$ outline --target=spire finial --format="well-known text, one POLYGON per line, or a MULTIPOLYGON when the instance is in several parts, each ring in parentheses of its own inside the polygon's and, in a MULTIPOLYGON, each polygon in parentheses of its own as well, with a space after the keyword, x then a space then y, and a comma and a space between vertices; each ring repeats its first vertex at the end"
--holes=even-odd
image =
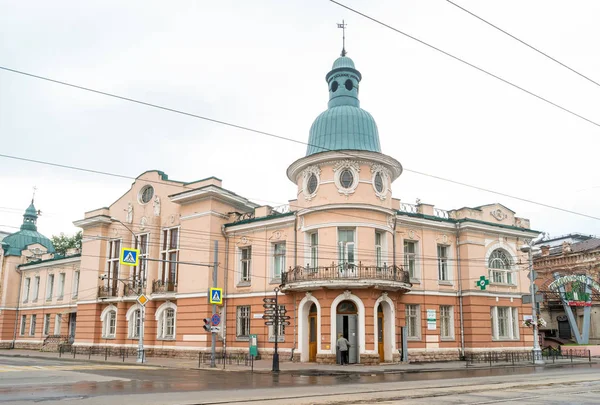
POLYGON ((33 186, 33 189, 32 202, 30 203, 34 204, 35 195, 37 188, 36 186, 33 186))
POLYGON ((347 23, 346 25, 343 19, 342 22, 343 23, 337 23, 338 28, 341 28, 343 31, 343 46, 341 54, 341 55, 343 58, 346 54, 347 53, 345 49, 345 29, 347 25, 347 23))

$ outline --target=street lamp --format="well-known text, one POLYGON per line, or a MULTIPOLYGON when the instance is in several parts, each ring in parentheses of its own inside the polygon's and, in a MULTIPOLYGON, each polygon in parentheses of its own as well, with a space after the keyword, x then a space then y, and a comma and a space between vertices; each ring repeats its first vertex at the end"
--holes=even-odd
POLYGON ((538 321, 535 297, 535 281, 533 263, 533 246, 545 238, 546 234, 542 232, 539 236, 532 240, 527 244, 522 246, 520 250, 525 253, 528 253, 528 260, 530 272, 530 288, 532 311, 533 337, 534 340, 533 345, 533 354, 534 364, 542 365, 545 364, 542 357, 541 349, 539 344, 538 329, 538 321))
MULTIPOLYGON (((137 363, 145 363, 144 348, 144 331, 145 309, 145 305, 140 305, 140 326, 138 335, 138 344, 137 363)), ((134 236, 136 248, 139 244, 138 237, 130 228, 117 218, 111 217, 111 221, 118 222, 134 236)), ((140 276, 141 272, 138 272, 139 281, 139 285, 141 289, 140 292, 143 293, 143 281, 140 276)), ((125 281, 118 279, 125 284, 125 281)), ((140 260, 144 260, 141 257, 140 260)), ((134 282, 137 280, 133 280, 134 282)))

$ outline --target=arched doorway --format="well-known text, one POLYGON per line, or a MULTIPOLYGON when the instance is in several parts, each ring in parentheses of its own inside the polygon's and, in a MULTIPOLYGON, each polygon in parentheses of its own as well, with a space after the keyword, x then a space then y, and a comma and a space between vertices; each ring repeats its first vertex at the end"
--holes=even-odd
POLYGON ((316 362, 317 348, 317 306, 313 303, 310 308, 309 313, 309 362, 316 362))
POLYGON ((385 322, 385 318, 382 306, 380 302, 377 309, 377 318, 378 340, 378 347, 379 359, 381 363, 385 362, 385 346, 384 342, 385 338, 385 327, 384 329, 385 322))
MULTIPOLYGON (((350 347, 348 355, 348 359, 350 364, 358 362, 358 324, 357 307, 352 301, 344 300, 338 304, 336 311, 337 312, 336 327, 336 337, 341 333, 350 343, 350 347)), ((338 354, 338 362, 340 362, 339 353, 338 354)))

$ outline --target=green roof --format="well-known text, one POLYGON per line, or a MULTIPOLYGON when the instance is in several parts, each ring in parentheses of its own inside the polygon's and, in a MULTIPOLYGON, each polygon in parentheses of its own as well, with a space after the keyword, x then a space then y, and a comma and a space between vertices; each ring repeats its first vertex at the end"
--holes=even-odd
POLYGON ((19 231, 5 237, 0 243, 4 251, 5 256, 21 256, 21 252, 31 244, 40 244, 46 248, 48 253, 54 253, 55 251, 53 244, 48 238, 38 232, 37 231, 37 224, 38 212, 35 208, 33 200, 23 215, 23 222, 19 231))
POLYGON ((74 258, 81 257, 81 253, 80 253, 68 256, 58 255, 60 254, 55 254, 53 258, 31 262, 19 265, 18 268, 23 268, 28 266, 57 261, 61 260, 74 258))
POLYGON ((257 218, 253 218, 247 219, 232 223, 225 224, 225 227, 228 227, 257 222, 280 218, 288 216, 291 216, 295 214, 295 211, 290 211, 290 212, 279 214, 274 214, 262 217, 257 218))
POLYGON ((534 233, 540 233, 540 231, 508 225, 502 224, 493 223, 480 220, 473 219, 467 218, 456 219, 448 218, 443 218, 435 216, 417 213, 412 213, 401 211, 397 211, 397 214, 400 215, 412 217, 425 219, 440 222, 455 223, 462 223, 467 222, 478 223, 482 224, 501 228, 534 233))

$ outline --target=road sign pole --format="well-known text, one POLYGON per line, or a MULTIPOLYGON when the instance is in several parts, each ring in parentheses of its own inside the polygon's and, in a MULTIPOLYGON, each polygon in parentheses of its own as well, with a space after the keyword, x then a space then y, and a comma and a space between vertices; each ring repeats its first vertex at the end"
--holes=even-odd
MULTIPOLYGON (((218 240, 214 240, 214 252, 213 275, 213 287, 217 289, 217 274, 218 266, 217 262, 218 258, 218 240)), ((216 332, 212 332, 211 335, 212 339, 211 340, 211 369, 216 367, 215 361, 216 355, 216 332)), ((213 316, 216 314, 217 306, 216 304, 212 304, 212 312, 213 316)))
POLYGON ((144 363, 145 361, 144 346, 144 332, 145 310, 145 305, 141 305, 140 314, 140 320, 138 346, 138 354, 136 362, 139 363, 144 363))
POLYGON ((279 288, 276 287, 274 290, 275 292, 275 313, 273 317, 273 323, 275 340, 274 351, 273 359, 272 372, 280 372, 279 366, 278 343, 278 335, 279 315, 278 296, 279 288))

